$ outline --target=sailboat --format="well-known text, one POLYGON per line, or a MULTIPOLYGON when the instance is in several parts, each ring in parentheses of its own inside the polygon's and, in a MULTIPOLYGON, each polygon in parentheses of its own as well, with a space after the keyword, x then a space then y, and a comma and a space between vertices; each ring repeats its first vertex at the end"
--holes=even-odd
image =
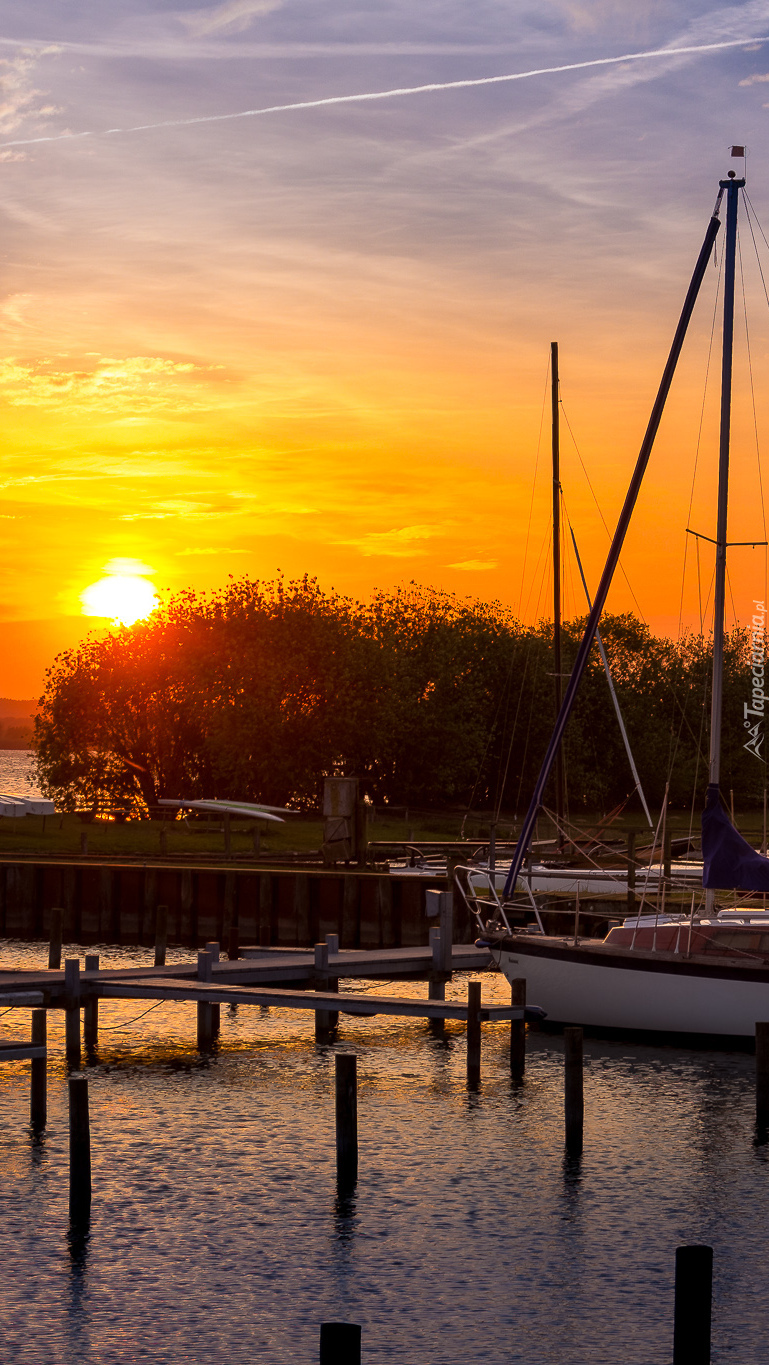
POLYGON ((544 1009, 550 1022, 581 1025, 594 1029, 695 1038, 721 1036, 740 1039, 754 1035, 756 1022, 769 1019, 769 914, 760 908, 718 912, 716 890, 769 891, 769 860, 753 850, 729 821, 720 797, 721 731, 735 277, 739 196, 746 183, 733 169, 719 184, 718 196, 695 267, 626 498, 512 861, 501 898, 492 879, 483 897, 458 869, 455 876, 480 925, 480 939, 509 980, 525 978, 529 998, 544 1009), (689 915, 640 914, 611 929, 604 940, 579 940, 577 925, 573 936, 546 937, 532 897, 536 926, 523 931, 512 930, 505 907, 518 885, 544 795, 579 688, 642 483, 693 310, 720 230, 724 199, 726 203, 723 328, 709 785, 702 819, 704 914, 695 914, 695 893, 689 915))

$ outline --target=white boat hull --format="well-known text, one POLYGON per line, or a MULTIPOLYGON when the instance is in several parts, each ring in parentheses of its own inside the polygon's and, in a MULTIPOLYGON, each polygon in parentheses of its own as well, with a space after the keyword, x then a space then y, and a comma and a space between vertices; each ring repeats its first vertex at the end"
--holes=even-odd
POLYGON ((549 1022, 612 1030, 743 1038, 755 1036, 755 1023, 769 1020, 769 967, 733 965, 676 955, 608 951, 596 944, 569 945, 564 941, 522 936, 516 947, 493 948, 493 956, 508 980, 524 978, 527 984, 527 1003, 544 1008, 549 1022))

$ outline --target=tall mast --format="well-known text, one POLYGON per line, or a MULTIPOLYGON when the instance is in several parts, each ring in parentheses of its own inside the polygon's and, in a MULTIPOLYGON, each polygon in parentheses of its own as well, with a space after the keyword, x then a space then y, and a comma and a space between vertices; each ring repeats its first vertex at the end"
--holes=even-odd
MULTIPOLYGON (((733 351, 734 303, 738 201, 739 189, 745 185, 744 179, 736 179, 734 172, 730 172, 728 180, 720 181, 720 189, 727 192, 726 231, 724 271, 724 301, 718 497, 714 602, 713 653, 709 777, 710 786, 719 786, 720 772, 723 689, 723 653, 726 583, 728 494, 733 351)), ((716 893, 709 888, 706 892, 706 912, 712 912, 716 893)))
POLYGON ((585 629, 572 669, 559 716, 538 776, 505 883, 504 894, 507 898, 514 892, 518 875, 523 864, 545 791, 566 726, 574 706, 582 677, 586 667, 593 641, 625 539, 633 510, 637 501, 682 347, 700 288, 713 252, 713 246, 721 224, 715 211, 711 217, 690 283, 643 441, 585 629))
MULTIPOLYGON (((560 481, 559 396, 558 342, 551 342, 552 482, 553 588, 553 615, 555 719, 560 715, 562 701, 561 624, 560 481)), ((564 784, 562 750, 559 746, 555 762, 555 803, 558 826, 557 836, 559 847, 563 841, 562 831, 564 812, 564 784)))

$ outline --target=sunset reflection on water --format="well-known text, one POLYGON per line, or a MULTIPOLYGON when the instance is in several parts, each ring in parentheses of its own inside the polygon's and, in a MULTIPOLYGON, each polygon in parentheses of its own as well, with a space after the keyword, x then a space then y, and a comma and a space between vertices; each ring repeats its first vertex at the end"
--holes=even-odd
MULTIPOLYGON (((450 1023, 442 1040, 423 1021, 342 1017, 338 1048, 358 1053, 360 1169, 357 1191, 340 1199, 334 1180, 333 1047, 316 1047, 310 1013, 226 1007, 218 1049, 205 1059, 195 1052, 195 1006, 103 1001, 99 1055, 86 1070, 90 1079, 94 1193, 91 1228, 68 1235, 66 1090, 61 1015, 49 1015, 49 1127, 38 1141, 28 1133, 28 1063, 7 1063, 0 1070, 0 1151, 5 1171, 4 1359, 22 1362, 254 1362, 314 1361, 320 1321, 341 1318, 363 1323, 364 1359, 439 1365, 482 1362, 557 1365, 603 1365, 665 1363, 671 1355, 673 1248, 686 1240, 715 1246, 714 1357, 751 1365, 763 1352, 763 1233, 767 1211, 767 1151, 753 1142, 753 1060, 745 1054, 683 1051, 586 1040, 586 1131, 582 1161, 563 1158, 561 1038, 530 1034, 526 1081, 515 1087, 508 1076, 506 1024, 484 1025, 482 1087, 476 1095, 466 1092, 464 1029, 450 1023)), ((46 945, 5 944, 3 965, 42 965, 46 945)), ((147 960, 147 950, 100 948, 103 966, 147 960)), ((23 1010, 3 1018, 3 1037, 27 1036, 30 1016, 23 1010)), ((482 975, 484 999, 506 1001, 509 987, 498 976, 482 975)), ((423 993, 424 984, 371 983, 381 992, 423 993)), ((456 978, 448 994, 464 997, 468 980, 456 978)))

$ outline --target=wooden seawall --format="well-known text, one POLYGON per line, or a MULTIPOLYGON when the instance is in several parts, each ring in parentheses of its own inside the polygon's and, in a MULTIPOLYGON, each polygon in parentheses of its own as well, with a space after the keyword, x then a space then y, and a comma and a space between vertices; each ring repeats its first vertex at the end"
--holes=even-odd
MULTIPOLYGON (((154 943, 156 907, 167 905, 169 942, 195 947, 213 939, 226 945, 235 927, 241 942, 284 947, 309 947, 331 933, 338 934, 341 948, 396 948, 427 944, 431 920, 425 915, 425 890, 445 887, 445 879, 372 872, 235 866, 231 864, 179 866, 158 861, 142 864, 90 859, 66 861, 0 861, 0 937, 28 940, 49 937, 51 907, 64 908, 64 941, 83 943, 150 944, 154 943)), ((472 943, 477 933, 459 897, 455 895, 454 942, 472 943)))

